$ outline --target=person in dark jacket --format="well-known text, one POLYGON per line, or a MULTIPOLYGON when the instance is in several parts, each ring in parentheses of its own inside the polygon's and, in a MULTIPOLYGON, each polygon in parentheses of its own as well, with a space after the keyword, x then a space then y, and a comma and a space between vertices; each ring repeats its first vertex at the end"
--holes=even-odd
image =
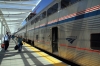
POLYGON ((9 46, 10 36, 7 31, 5 36, 4 34, 4 40, 5 48, 5 52, 7 50, 9 46))
POLYGON ((22 44, 23 46, 22 41, 22 36, 18 36, 18 48, 19 46, 18 50, 19 52, 22 51, 22 44))
POLYGON ((12 40, 14 40, 15 36, 13 34, 12 36, 12 40))

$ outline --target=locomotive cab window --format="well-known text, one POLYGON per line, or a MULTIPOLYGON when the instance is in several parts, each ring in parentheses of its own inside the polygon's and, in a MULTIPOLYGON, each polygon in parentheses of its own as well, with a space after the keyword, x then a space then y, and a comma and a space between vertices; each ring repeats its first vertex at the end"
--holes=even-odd
POLYGON ((91 38, 90 42, 91 46, 91 49, 100 50, 100 33, 94 33, 96 34, 91 34, 91 38))

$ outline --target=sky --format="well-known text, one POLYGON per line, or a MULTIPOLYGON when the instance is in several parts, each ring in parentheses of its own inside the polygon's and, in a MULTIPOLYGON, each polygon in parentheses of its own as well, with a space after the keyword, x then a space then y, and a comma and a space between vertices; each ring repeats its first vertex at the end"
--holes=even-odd
MULTIPOLYGON (((54 0, 41 0, 41 1, 37 6, 36 8, 39 7, 36 12, 37 14, 39 12, 48 5, 54 0)), ((33 9, 33 11, 34 11, 34 10, 33 9)))
MULTIPOLYGON (((52 2, 54 0, 41 0, 41 1, 36 7, 33 11, 33 13, 36 8, 36 13, 38 13, 44 8, 52 2)), ((26 21, 24 21, 23 23, 22 21, 22 26, 26 24, 26 21)))

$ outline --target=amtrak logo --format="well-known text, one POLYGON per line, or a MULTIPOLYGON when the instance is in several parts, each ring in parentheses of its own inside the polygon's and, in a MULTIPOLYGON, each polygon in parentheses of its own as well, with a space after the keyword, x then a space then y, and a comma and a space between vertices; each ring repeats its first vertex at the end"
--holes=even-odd
POLYGON ((70 37, 65 39, 69 41, 67 42, 70 42, 72 44, 76 39, 76 37, 70 37))

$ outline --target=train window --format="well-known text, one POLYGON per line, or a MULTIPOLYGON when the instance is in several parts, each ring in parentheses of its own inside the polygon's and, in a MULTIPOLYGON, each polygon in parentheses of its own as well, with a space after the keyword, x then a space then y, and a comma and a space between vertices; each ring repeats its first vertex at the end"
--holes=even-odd
POLYGON ((41 20, 46 17, 46 11, 44 12, 40 15, 40 20, 41 20))
POLYGON ((36 40, 38 40, 38 35, 36 35, 36 40))
POLYGON ((30 13, 26 19, 27 20, 29 20, 37 14, 33 13, 30 13))
POLYGON ((35 24, 38 20, 38 19, 36 16, 35 20, 35 24))
POLYGON ((37 23, 40 19, 40 16, 37 17, 37 23))
POLYGON ((71 5, 72 4, 80 0, 70 0, 71 5))
POLYGON ((42 20, 42 13, 40 16, 40 20, 42 20))
POLYGON ((47 16, 48 16, 56 12, 57 10, 58 12, 58 3, 57 3, 51 7, 47 10, 47 16))
POLYGON ((36 22, 40 21, 39 20, 39 17, 36 17, 36 22))
POLYGON ((100 50, 100 33, 94 33, 96 34, 91 34, 91 40, 90 41, 91 49, 100 50))
POLYGON ((72 4, 80 0, 61 0, 61 9, 65 8, 66 7, 70 4, 72 4))
POLYGON ((33 19, 31 22, 31 26, 33 23, 33 19))
POLYGON ((67 7, 69 5, 70 1, 71 0, 61 0, 61 9, 67 7))
POLYGON ((42 19, 46 17, 46 11, 42 13, 42 19))
POLYGON ((36 19, 34 19, 34 23, 36 23, 36 19))
POLYGON ((34 18, 31 22, 31 24, 34 24, 34 18))

